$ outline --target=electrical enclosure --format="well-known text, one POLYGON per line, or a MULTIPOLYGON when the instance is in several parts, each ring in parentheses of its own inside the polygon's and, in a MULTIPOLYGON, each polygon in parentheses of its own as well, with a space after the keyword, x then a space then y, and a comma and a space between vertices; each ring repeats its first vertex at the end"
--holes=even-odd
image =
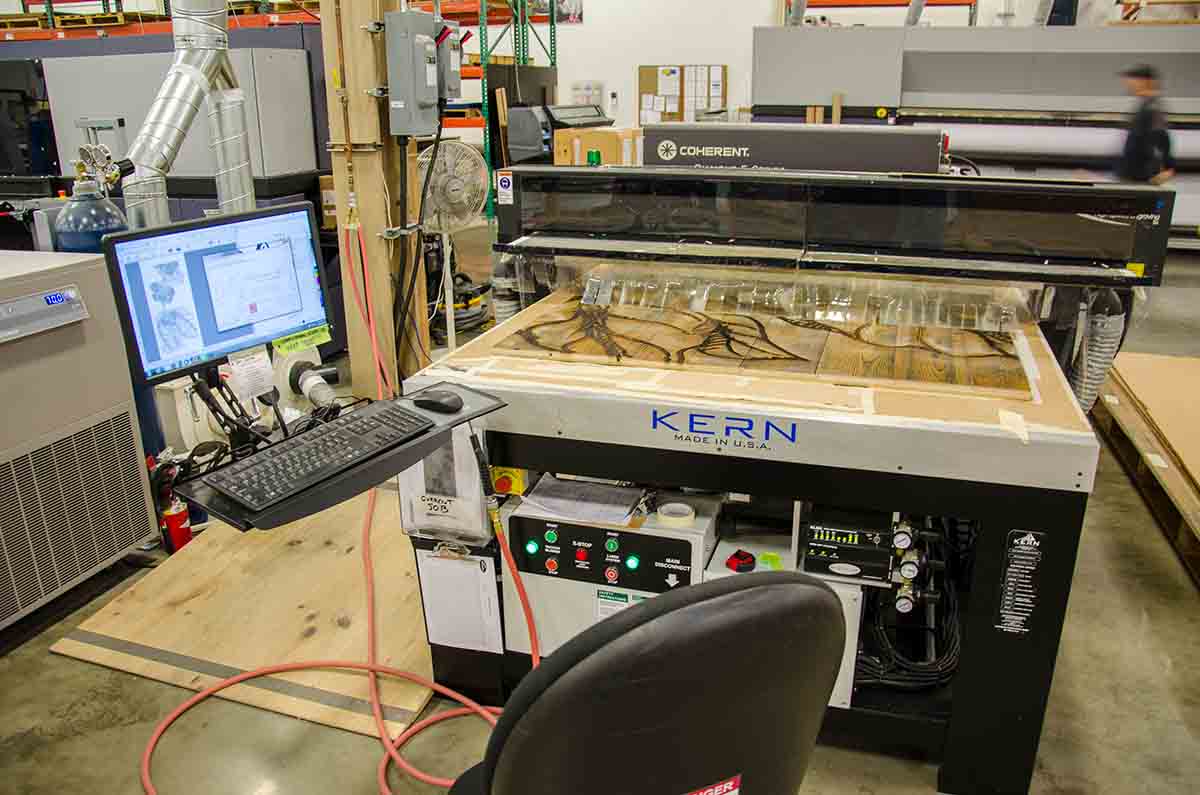
POLYGON ((426 12, 411 10, 385 14, 388 75, 389 126, 391 134, 399 136, 415 136, 434 135, 438 122, 439 71, 437 37, 440 26, 433 15, 426 12))

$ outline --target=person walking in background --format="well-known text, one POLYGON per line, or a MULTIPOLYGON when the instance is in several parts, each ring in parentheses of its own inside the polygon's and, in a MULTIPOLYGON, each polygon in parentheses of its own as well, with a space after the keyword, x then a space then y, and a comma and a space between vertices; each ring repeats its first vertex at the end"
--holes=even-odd
POLYGON ((1160 77, 1156 69, 1148 65, 1136 65, 1121 73, 1128 92, 1139 99, 1139 104, 1130 121, 1124 146, 1115 168, 1115 176, 1122 181, 1161 184, 1175 177, 1175 162, 1172 155, 1166 115, 1161 103, 1160 77))

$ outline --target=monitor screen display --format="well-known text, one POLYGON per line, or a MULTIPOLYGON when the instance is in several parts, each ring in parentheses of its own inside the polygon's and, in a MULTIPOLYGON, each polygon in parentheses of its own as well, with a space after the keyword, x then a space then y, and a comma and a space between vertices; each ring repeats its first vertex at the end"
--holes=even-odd
POLYGON ((138 234, 112 243, 111 250, 128 310, 128 324, 136 347, 143 379, 157 382, 216 363, 228 355, 294 333, 326 324, 327 318, 316 259, 310 208, 293 206, 288 212, 244 217, 233 216, 202 224, 138 234))

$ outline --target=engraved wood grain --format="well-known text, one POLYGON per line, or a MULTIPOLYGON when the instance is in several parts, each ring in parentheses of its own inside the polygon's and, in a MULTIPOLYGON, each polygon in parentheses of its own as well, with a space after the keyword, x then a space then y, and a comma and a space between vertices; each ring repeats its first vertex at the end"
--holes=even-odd
POLYGON ((657 309, 637 306, 604 307, 580 304, 577 297, 551 296, 513 319, 512 331, 494 343, 494 349, 509 355, 566 361, 785 378, 806 377, 846 384, 869 386, 887 384, 915 388, 986 394, 1025 400, 1031 399, 1029 383, 1009 333, 903 326, 838 324, 748 312, 726 311, 699 312, 680 308, 657 309))

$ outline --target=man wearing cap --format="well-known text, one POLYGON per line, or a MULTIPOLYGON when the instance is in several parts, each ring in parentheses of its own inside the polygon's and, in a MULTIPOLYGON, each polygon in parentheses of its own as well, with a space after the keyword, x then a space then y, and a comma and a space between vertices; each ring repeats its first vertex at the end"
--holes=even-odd
POLYGON ((1158 71, 1149 65, 1137 65, 1121 73, 1129 93, 1139 99, 1139 105, 1130 122, 1123 150, 1116 164, 1115 173, 1121 181, 1161 184, 1175 176, 1175 162, 1171 152, 1171 144, 1165 112, 1160 101, 1160 84, 1158 71))

